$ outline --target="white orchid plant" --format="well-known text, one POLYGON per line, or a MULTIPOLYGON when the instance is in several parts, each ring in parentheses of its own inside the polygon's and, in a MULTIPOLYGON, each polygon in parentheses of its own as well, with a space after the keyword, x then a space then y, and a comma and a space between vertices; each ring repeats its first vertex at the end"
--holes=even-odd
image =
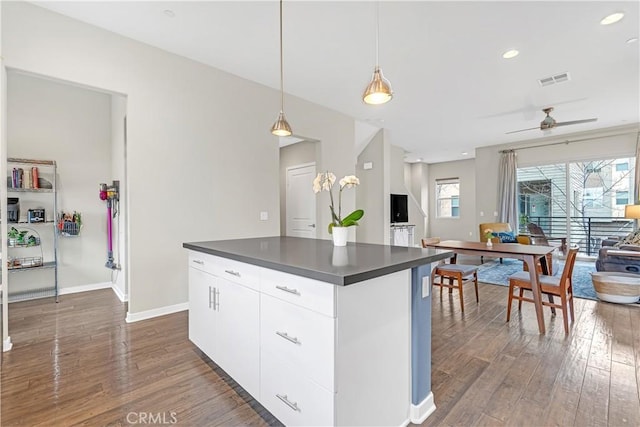
POLYGON ((363 217, 364 213, 363 209, 358 209, 352 212, 343 218, 341 211, 341 201, 342 193, 345 188, 351 188, 360 184, 359 179, 353 175, 343 177, 339 182, 338 209, 337 214, 334 205, 334 200, 332 190, 336 180, 336 176, 332 173, 327 171, 318 174, 313 183, 313 190, 316 194, 322 191, 328 191, 330 196, 330 203, 329 207, 331 212, 332 221, 328 226, 328 231, 331 235, 333 227, 348 227, 358 225, 358 221, 363 217))

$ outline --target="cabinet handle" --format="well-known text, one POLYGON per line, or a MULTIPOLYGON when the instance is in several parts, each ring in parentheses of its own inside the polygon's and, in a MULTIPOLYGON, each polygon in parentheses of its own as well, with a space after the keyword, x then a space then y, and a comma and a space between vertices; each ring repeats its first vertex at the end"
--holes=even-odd
POLYGON ((209 286, 209 309, 212 309, 212 303, 213 305, 212 296, 212 288, 213 287, 209 286))
POLYGON ((204 262, 202 260, 194 259, 193 262, 200 265, 204 265, 204 262))
POLYGON ((241 277, 241 274, 238 272, 231 270, 225 270, 225 272, 229 274, 237 277, 241 277))
POLYGON ((296 338, 298 337, 292 337, 290 336, 285 332, 276 331, 275 333, 279 336, 291 342, 292 343, 301 345, 301 342, 296 338))
POLYGON ((299 291, 296 289, 292 289, 285 286, 276 286, 276 288, 285 292, 293 294, 300 296, 301 295, 299 291))
POLYGON ((286 404, 288 406, 293 410, 299 412, 301 412, 300 408, 298 407, 297 402, 293 402, 289 401, 287 395, 284 395, 276 394, 276 397, 286 404))
POLYGON ((220 293, 218 289, 214 288, 214 309, 219 311, 220 303, 220 293))
POLYGON ((213 297, 212 298, 212 308, 215 312, 216 308, 217 300, 216 295, 217 297, 217 292, 215 287, 213 287, 212 290, 213 297))

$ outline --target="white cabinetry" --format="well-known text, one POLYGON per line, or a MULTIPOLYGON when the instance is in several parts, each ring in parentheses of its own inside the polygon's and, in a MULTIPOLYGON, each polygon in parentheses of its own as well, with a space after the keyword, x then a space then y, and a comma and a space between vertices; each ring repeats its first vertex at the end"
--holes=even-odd
POLYGON ((344 287, 303 277, 192 251, 190 255, 189 291, 190 295, 189 338, 285 425, 321 426, 340 425, 403 425, 408 423, 411 400, 410 361, 410 303, 411 275, 408 269, 344 287))
MULTIPOLYGON (((240 384, 250 394, 257 397, 259 390, 259 292, 243 285, 231 282, 219 276, 220 272, 225 273, 225 269, 212 256, 203 254, 192 254, 190 258, 189 279, 189 339, 240 384)), ((242 272, 237 269, 232 272, 242 275, 242 272)))

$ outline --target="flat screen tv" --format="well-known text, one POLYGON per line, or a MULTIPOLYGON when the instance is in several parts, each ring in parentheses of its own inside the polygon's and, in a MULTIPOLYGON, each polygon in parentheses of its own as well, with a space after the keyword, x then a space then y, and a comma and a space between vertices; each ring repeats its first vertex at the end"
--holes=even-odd
POLYGON ((408 196, 400 194, 390 194, 391 200, 391 223, 404 223, 408 222, 408 196))

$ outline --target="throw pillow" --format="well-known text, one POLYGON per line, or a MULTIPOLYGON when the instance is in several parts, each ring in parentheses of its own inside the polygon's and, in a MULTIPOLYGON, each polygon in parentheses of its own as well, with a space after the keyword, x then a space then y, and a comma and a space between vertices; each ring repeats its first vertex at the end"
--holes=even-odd
POLYGON ((612 246, 619 247, 626 244, 640 244, 640 229, 636 231, 631 233, 615 244, 612 246))
POLYGON ((516 235, 512 232, 495 232, 493 233, 492 233, 494 237, 498 237, 499 238, 501 243, 517 243, 516 235))

